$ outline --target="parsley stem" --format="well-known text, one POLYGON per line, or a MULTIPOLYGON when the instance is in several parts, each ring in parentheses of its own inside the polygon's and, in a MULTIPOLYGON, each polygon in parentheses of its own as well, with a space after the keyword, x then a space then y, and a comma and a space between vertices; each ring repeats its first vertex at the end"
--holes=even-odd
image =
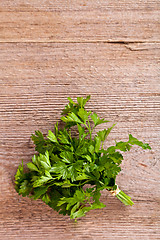
POLYGON ((118 188, 118 185, 116 190, 109 190, 112 195, 117 197, 120 201, 126 205, 128 205, 132 206, 134 204, 131 199, 131 197, 130 197, 118 188))
POLYGON ((120 191, 116 196, 120 201, 126 205, 128 205, 132 206, 134 204, 131 199, 131 197, 130 197, 122 191, 120 189, 120 191))
POLYGON ((88 125, 86 123, 85 125, 87 128, 89 132, 90 136, 90 140, 92 140, 92 133, 90 124, 89 119, 87 119, 88 125))
POLYGON ((92 133, 90 123, 88 118, 88 122, 89 130, 88 128, 90 136, 90 140, 92 140, 92 133))
POLYGON ((91 133, 92 133, 96 126, 95 125, 92 129, 91 133))

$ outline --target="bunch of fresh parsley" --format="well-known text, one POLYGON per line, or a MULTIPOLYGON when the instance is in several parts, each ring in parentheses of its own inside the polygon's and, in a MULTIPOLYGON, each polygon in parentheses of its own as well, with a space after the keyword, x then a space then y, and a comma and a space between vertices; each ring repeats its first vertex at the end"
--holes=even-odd
POLYGON ((90 95, 85 98, 79 96, 76 103, 70 98, 68 98, 69 102, 62 112, 61 120, 65 123, 62 129, 58 129, 58 121, 55 125, 53 134, 49 129, 47 138, 46 139, 40 131, 36 131, 34 135, 31 137, 36 146, 35 149, 39 154, 34 155, 31 162, 27 163, 28 171, 24 173, 23 160, 21 165, 19 165, 15 178, 15 187, 17 192, 23 196, 28 196, 33 199, 42 199, 45 203, 58 212, 65 215, 68 214, 72 220, 82 217, 89 211, 93 209, 100 209, 106 207, 100 200, 101 195, 100 191, 106 189, 112 192, 120 200, 126 205, 132 205, 133 203, 130 198, 122 191, 117 189, 116 181, 116 177, 121 170, 120 165, 123 159, 122 153, 130 150, 133 145, 137 145, 145 149, 151 149, 149 145, 143 143, 135 138, 130 133, 128 142, 116 142, 115 146, 111 146, 106 149, 103 148, 104 142, 114 126, 114 124, 110 128, 102 130, 93 135, 94 129, 100 124, 108 122, 103 119, 100 119, 95 112, 88 111, 85 109, 85 105, 90 98, 90 95), (75 134, 77 129, 78 135, 75 134))

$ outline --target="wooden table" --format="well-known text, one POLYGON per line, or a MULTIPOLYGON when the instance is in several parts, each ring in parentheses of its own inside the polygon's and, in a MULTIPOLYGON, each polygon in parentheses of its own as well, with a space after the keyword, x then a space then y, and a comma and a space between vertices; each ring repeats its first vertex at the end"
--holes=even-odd
POLYGON ((145 240, 154 239, 160 239, 160 179, 159 175, 160 143, 160 82, 159 71, 160 43, 159 37, 160 5, 159 0, 142 1, 136 0, 121 0, 117 1, 109 0, 76 0, 72 1, 62 0, 49 1, 45 0, 0 0, 0 160, 1 214, 0 218, 1 222, 0 237, 4 240, 23 240, 27 239, 46 240, 59 240, 63 239, 76 240, 126 239, 130 240, 141 239, 145 240), (106 208, 89 212, 86 216, 75 223, 66 216, 64 217, 55 212, 40 201, 35 201, 19 196, 14 189, 14 175, 18 166, 22 159, 26 162, 30 161, 35 150, 29 136, 36 130, 41 130, 45 135, 51 129, 60 116, 61 111, 67 102, 67 97, 86 96, 91 93, 91 100, 88 104, 88 109, 96 111, 100 116, 112 121, 103 127, 109 127, 113 123, 118 123, 106 143, 106 147, 116 140, 128 140, 128 132, 151 145, 152 150, 144 151, 135 146, 130 153, 125 154, 125 159, 122 165, 122 171, 118 177, 117 182, 121 189, 130 195, 135 203, 132 207, 126 206, 106 192, 102 192, 102 201, 106 204, 106 208))

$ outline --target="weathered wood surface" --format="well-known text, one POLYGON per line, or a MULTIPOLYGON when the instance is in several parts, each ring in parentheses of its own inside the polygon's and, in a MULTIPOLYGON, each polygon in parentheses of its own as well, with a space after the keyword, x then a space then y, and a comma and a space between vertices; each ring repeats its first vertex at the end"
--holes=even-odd
POLYGON ((160 6, 159 1, 157 0, 146 0, 148 1, 138 0, 133 1, 131 0, 118 0, 120 1, 104 0, 99 1, 97 0, 57 0, 53 1, 49 0, 16 0, 14 1, 10 0, 0 1, 0 11, 12 11, 16 12, 17 11, 28 11, 32 12, 39 11, 44 11, 44 12, 48 11, 52 12, 53 11, 68 11, 72 12, 73 11, 98 10, 102 10, 102 11, 106 9, 114 11, 125 11, 123 10, 133 11, 133 15, 135 10, 142 11, 150 11, 157 10, 160 6))
MULTIPOLYGON (((5 240, 17 239, 58 240, 62 238, 74 240, 129 239, 160 239, 160 179, 159 175, 160 137, 160 89, 159 66, 160 46, 158 37, 159 33, 157 24, 159 1, 120 1, 119 5, 111 1, 11 1, 0 1, 0 113, 0 186, 1 190, 0 199, 1 204, 0 229, 0 237, 5 240), (40 201, 34 201, 18 196, 14 189, 13 179, 17 167, 23 157, 25 163, 29 161, 35 149, 29 137, 37 128, 46 134, 48 129, 52 129, 53 124, 59 119, 61 110, 67 102, 67 97, 86 96, 90 93, 92 97, 87 109, 95 110, 103 117, 113 122, 118 122, 107 142, 106 146, 117 140, 126 140, 129 133, 150 144, 152 151, 143 151, 136 147, 129 153, 125 155, 125 159, 122 165, 122 171, 118 178, 118 185, 131 196, 136 205, 127 208, 106 192, 102 192, 102 200, 106 205, 106 209, 89 212, 87 216, 75 223, 68 218, 59 215, 40 201), (106 25, 106 19, 111 19, 110 23, 106 25), (77 24, 83 20, 82 27, 77 24), (36 24, 33 28, 31 32, 31 24, 36 24), (49 39, 54 30, 53 39, 49 39), (115 25, 118 18, 119 24, 115 25), (55 22, 51 21, 55 18, 55 22)), ((110 126, 111 122, 104 126, 110 126)))
POLYGON ((139 41, 143 42, 147 41, 154 42, 159 40, 159 23, 160 19, 159 12, 160 5, 159 1, 127 1, 121 0, 116 3, 112 0, 108 1, 73 1, 38 1, 40 0, 32 1, 6 1, 0 1, 0 42, 73 42, 77 41, 82 42, 91 41, 89 42, 100 41, 106 41, 110 42, 119 41, 139 41))
POLYGON ((159 27, 158 20, 160 20, 158 11, 156 10, 151 13, 150 11, 140 14, 138 10, 132 16, 132 11, 114 12, 116 13, 105 11, 91 11, 89 10, 80 12, 74 11, 71 15, 70 11, 58 12, 0 12, 0 16, 1 20, 0 25, 0 41, 3 42, 82 42, 91 41, 89 42, 106 41, 108 42, 121 41, 133 42, 138 41, 142 42, 145 41, 149 41, 153 42, 158 41, 159 31, 159 27), (94 17, 98 14, 98 18, 94 17))

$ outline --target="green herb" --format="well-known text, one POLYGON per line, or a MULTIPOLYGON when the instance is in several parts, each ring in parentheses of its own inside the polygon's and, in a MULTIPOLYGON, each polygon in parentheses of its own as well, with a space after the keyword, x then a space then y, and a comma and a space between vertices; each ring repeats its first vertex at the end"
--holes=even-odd
POLYGON ((93 134, 94 128, 100 124, 108 122, 100 118, 95 112, 85 110, 85 105, 90 98, 88 95, 87 98, 79 97, 77 98, 77 102, 75 102, 70 98, 68 98, 69 102, 65 107, 62 113, 61 121, 65 124, 63 128, 59 129, 58 123, 55 124, 54 133, 49 130, 46 139, 40 131, 36 131, 35 134, 31 137, 36 146, 35 149, 39 154, 34 155, 31 162, 27 163, 28 171, 24 172, 23 163, 19 166, 15 178, 15 187, 17 192, 23 196, 28 196, 33 199, 42 199, 45 203, 58 212, 65 215, 68 214, 72 220, 82 217, 89 211, 95 209, 100 209, 106 206, 100 201, 101 191, 106 189, 116 196, 120 201, 126 205, 134 205, 130 198, 116 186, 116 177, 121 170, 120 165, 123 159, 122 153, 130 150, 134 144, 146 149, 151 149, 149 145, 141 142, 130 134, 128 142, 116 142, 115 145, 104 149, 104 143, 115 124, 113 124, 111 128, 105 129, 93 134), (78 135, 75 134, 77 129, 78 135))

